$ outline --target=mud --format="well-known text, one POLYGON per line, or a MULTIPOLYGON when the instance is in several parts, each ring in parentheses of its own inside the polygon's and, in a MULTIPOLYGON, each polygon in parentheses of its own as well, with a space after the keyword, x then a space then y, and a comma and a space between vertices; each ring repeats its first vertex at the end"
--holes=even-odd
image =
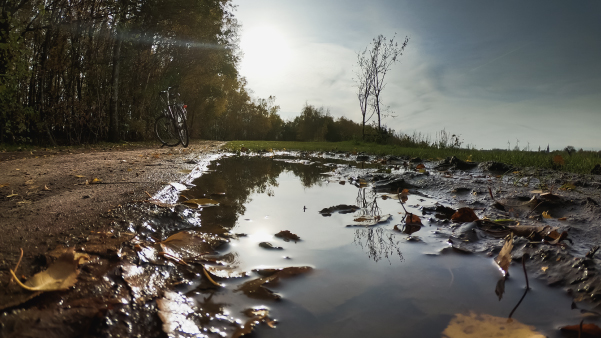
MULTIPOLYGON (((2 245, 0 249, 0 311, 0 334, 7 337, 35 336, 43 332, 49 337, 107 336, 161 336, 163 332, 171 336, 238 336, 250 333, 248 327, 260 323, 275 326, 265 309, 248 309, 250 319, 245 329, 238 320, 223 313, 226 304, 214 303, 212 291, 229 278, 246 276, 235 269, 236 257, 219 255, 216 250, 243 235, 229 232, 241 211, 246 197, 232 198, 240 182, 211 181, 202 190, 189 183, 202 157, 218 150, 220 143, 200 142, 191 145, 189 150, 152 148, 103 151, 95 150, 69 154, 49 153, 12 156, 3 154, 0 174, 2 245), (69 290, 43 293, 26 291, 11 283, 8 271, 17 265, 20 247, 25 252, 18 273, 19 277, 30 276, 45 268, 70 247, 89 254, 92 259, 81 268, 77 285, 69 290), (223 212, 208 213, 201 228, 198 209, 180 203, 187 199, 214 198, 223 212), (198 328, 211 328, 202 333, 198 328)), ((600 259, 594 248, 601 244, 601 176, 575 175, 528 168, 511 168, 499 163, 475 164, 452 158, 437 162, 398 158, 384 159, 363 155, 358 162, 349 154, 304 154, 311 159, 298 160, 298 154, 285 154, 280 160, 311 166, 316 161, 328 161, 329 177, 375 191, 380 196, 391 198, 404 189, 415 195, 438 201, 435 205, 415 205, 436 229, 439 236, 446 237, 454 251, 497 256, 513 225, 548 228, 568 235, 557 240, 533 231, 516 236, 512 257, 518 265, 527 253, 526 266, 531 276, 544 280, 550 285, 562 287, 577 301, 584 301, 590 307, 601 305, 600 259), (473 208, 480 221, 459 223, 449 220, 456 210, 464 207, 473 208)), ((311 266, 253 271, 257 278, 246 282, 240 291, 251 298, 280 299, 278 295, 262 286, 267 283, 275 284, 282 277, 309 271, 311 266)), ((366 206, 337 205, 320 211, 324 216, 355 211, 366 206)), ((245 183, 269 194, 268 182, 274 179, 267 175, 259 180, 245 183)), ((410 223, 394 228, 411 236, 421 230, 419 226, 410 223)), ((360 225, 374 225, 387 220, 378 215, 374 220, 361 219, 360 225)), ((317 178, 299 173, 301 180, 309 185, 317 178)), ((236 179, 246 179, 243 172, 236 179)))

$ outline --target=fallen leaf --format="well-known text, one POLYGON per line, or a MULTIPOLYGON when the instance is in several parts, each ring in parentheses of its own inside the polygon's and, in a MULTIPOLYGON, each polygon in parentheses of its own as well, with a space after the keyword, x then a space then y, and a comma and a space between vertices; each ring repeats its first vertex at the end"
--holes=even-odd
POLYGON ((188 174, 192 172, 192 170, 182 169, 183 170, 179 170, 178 173, 184 174, 188 174))
POLYGON ((513 248, 513 234, 509 234, 509 239, 506 240, 504 245, 499 253, 499 254, 495 259, 495 261, 504 272, 505 275, 508 275, 508 269, 511 262, 511 252, 513 248))
POLYGON ((77 178, 85 178, 85 176, 83 175, 72 175, 75 176, 77 178))
POLYGON ((565 221, 568 219, 565 217, 562 217, 557 219, 560 221, 565 221))
POLYGON ((191 205, 195 205, 198 207, 202 207, 215 206, 220 204, 216 201, 211 199, 203 198, 201 199, 192 199, 182 202, 184 204, 191 205))
POLYGON ((96 178, 94 178, 91 182, 90 180, 90 184, 97 184, 102 182, 100 179, 96 178))
POLYGON ((0 183, 0 188, 2 188, 11 185, 8 183, 2 183, 1 185, 0 183))
POLYGON ((542 214, 542 217, 546 219, 551 219, 554 218, 550 216, 548 211, 544 211, 542 214))
POLYGON ((388 221, 392 216, 390 214, 387 214, 383 215, 378 215, 374 216, 370 215, 361 216, 353 220, 357 223, 346 226, 350 226, 375 226, 374 225, 388 221))
MULTIPOLYGON (((581 337, 601 337, 601 328, 599 328, 596 324, 588 323, 586 324, 582 324, 582 333, 586 335, 581 337)), ((576 332, 576 333, 580 332, 580 325, 572 325, 568 326, 565 326, 560 328, 561 331, 576 332)))
POLYGON ((77 253, 71 250, 58 257, 60 258, 46 270, 36 274, 33 276, 24 284, 20 281, 12 270, 10 270, 13 277, 22 288, 31 291, 49 291, 66 290, 73 286, 77 281, 77 277, 79 273, 78 266, 89 259, 88 255, 77 253))
POLYGON ((574 184, 570 183, 566 183, 564 184, 558 189, 566 191, 567 190, 575 190, 576 188, 576 186, 574 184))
POLYGON ((408 225, 422 225, 422 223, 419 217, 420 216, 418 216, 414 214, 408 213, 406 218, 405 219, 405 223, 408 225))
POLYGON ((424 169, 426 168, 424 164, 421 163, 417 165, 416 168, 417 169, 424 169))
POLYGON ((503 317, 497 317, 486 314, 478 314, 471 312, 468 315, 456 314, 442 334, 442 338, 480 338, 484 337, 507 338, 544 338, 545 336, 538 332, 534 331, 534 327, 523 324, 514 319, 510 320, 503 317))
POLYGON ((281 296, 266 288, 264 284, 269 283, 269 285, 278 285, 280 278, 286 278, 311 271, 313 268, 306 266, 302 266, 300 267, 289 267, 281 269, 270 269, 256 270, 257 273, 262 276, 262 277, 248 281, 238 286, 238 288, 234 291, 242 291, 247 296, 251 298, 266 299, 272 299, 276 300, 281 299, 281 296))
POLYGON ((541 269, 544 273, 545 272, 547 271, 549 267, 547 266, 543 266, 545 267, 541 267, 541 269))
POLYGON ((269 318, 269 310, 265 308, 257 308, 253 309, 248 309, 242 312, 247 316, 250 317, 244 324, 233 333, 232 338, 238 338, 245 335, 252 333, 255 326, 261 323, 266 323, 270 328, 275 328, 276 321, 269 318))
POLYGON ((207 233, 188 231, 182 231, 170 236, 165 240, 159 243, 162 252, 166 258, 174 260, 181 263, 208 253, 213 252, 215 248, 225 243, 224 239, 218 236, 207 233))
POLYGON ((52 190, 48 188, 47 185, 45 185, 43 190, 45 191, 49 191, 52 190))
POLYGON ((285 242, 292 240, 296 242, 300 240, 300 238, 298 235, 294 234, 287 230, 283 230, 285 231, 280 231, 279 233, 275 234, 275 237, 283 238, 285 242))
POLYGON ((452 220, 456 222, 473 222, 479 220, 479 219, 475 213, 472 208, 467 207, 466 207, 458 209, 451 217, 451 221, 452 220))

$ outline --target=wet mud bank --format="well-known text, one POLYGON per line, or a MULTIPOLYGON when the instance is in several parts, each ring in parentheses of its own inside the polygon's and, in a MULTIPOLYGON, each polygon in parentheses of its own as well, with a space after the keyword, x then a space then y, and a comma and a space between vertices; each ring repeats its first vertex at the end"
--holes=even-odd
MULTIPOLYGON (((238 337, 250 334, 262 337, 345 337, 409 335, 454 337, 454 330, 462 331, 461 321, 490 325, 498 318, 512 317, 533 332, 555 337, 570 337, 557 328, 579 323, 581 313, 570 305, 593 311, 601 305, 601 280, 597 250, 601 240, 601 178, 529 169, 510 168, 498 163, 473 164, 451 159, 433 162, 416 159, 360 157, 352 154, 317 154, 281 152, 245 155, 220 154, 190 164, 183 178, 166 184, 149 199, 122 205, 102 214, 111 227, 93 230, 85 237, 62 243, 40 257, 26 273, 18 269, 16 275, 23 287, 4 274, 0 321, 0 336, 97 337, 137 336, 146 337, 238 337), (535 291, 524 294, 526 284, 535 291), (524 282, 523 265, 530 281, 524 282)), ((15 270, 12 260, 7 270, 15 270)))

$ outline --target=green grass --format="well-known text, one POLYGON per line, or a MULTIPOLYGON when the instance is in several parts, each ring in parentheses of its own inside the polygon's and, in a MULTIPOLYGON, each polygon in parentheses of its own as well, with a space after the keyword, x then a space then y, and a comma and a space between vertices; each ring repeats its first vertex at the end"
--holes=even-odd
POLYGON ((290 142, 268 141, 231 141, 224 145, 226 149, 235 152, 245 148, 251 151, 258 151, 271 149, 276 150, 322 151, 358 152, 381 156, 386 155, 417 157, 427 160, 443 159, 447 157, 454 156, 462 160, 470 160, 475 162, 494 161, 513 165, 520 168, 529 167, 552 169, 582 174, 589 174, 591 170, 596 164, 601 163, 601 159, 596 152, 575 152, 570 157, 566 151, 557 151, 549 153, 538 152, 494 150, 477 150, 458 148, 452 148, 440 149, 431 147, 423 148, 404 147, 352 141, 342 142, 290 142), (554 163, 553 158, 557 155, 561 156, 566 164, 562 165, 554 163))

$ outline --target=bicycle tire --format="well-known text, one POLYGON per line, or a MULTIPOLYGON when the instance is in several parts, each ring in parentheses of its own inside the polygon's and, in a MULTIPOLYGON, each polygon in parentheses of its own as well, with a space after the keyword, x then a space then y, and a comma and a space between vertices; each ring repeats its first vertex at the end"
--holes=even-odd
POLYGON ((186 116, 185 112, 183 108, 179 106, 177 106, 177 130, 178 134, 181 144, 183 147, 187 147, 189 144, 189 135, 187 125, 186 116))
POLYGON ((181 142, 176 124, 174 120, 164 115, 157 118, 155 122, 155 132, 157 137, 162 144, 171 147, 177 146, 181 142))

